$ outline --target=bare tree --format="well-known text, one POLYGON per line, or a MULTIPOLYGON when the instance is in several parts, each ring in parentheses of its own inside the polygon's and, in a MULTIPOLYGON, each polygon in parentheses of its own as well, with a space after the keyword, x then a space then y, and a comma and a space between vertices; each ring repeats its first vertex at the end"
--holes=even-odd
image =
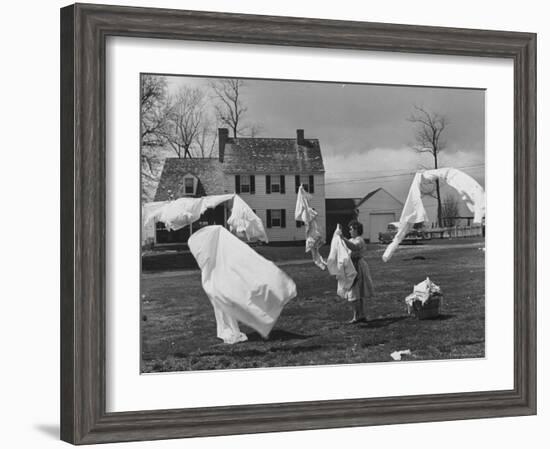
POLYGON ((207 118, 205 118, 204 122, 199 131, 196 138, 196 144, 199 155, 204 158, 208 158, 213 157, 215 151, 217 140, 217 132, 215 124, 207 118))
POLYGON ((451 195, 447 195, 442 203, 442 220, 446 226, 454 226, 456 223, 460 213, 460 209, 458 200, 455 196, 451 195))
POLYGON ((256 137, 264 131, 264 127, 260 124, 258 123, 254 123, 248 126, 247 125, 246 134, 247 134, 252 138, 256 137))
MULTIPOLYGON (((446 142, 442 139, 442 135, 448 124, 448 121, 446 117, 437 113, 428 111, 421 107, 414 105, 414 111, 407 120, 415 124, 416 131, 415 138, 416 143, 412 148, 419 153, 428 153, 433 157, 434 169, 438 169, 439 153, 446 147, 446 142)), ((438 226, 442 227, 442 206, 440 186, 439 180, 436 180, 435 192, 434 196, 437 201, 437 208, 438 226)))
POLYGON ((180 88, 174 99, 171 102, 167 123, 167 131, 165 135, 168 145, 177 155, 180 158, 192 157, 191 151, 200 132, 203 123, 204 111, 204 102, 205 96, 203 91, 198 88, 190 88, 185 86, 180 88))
POLYGON ((166 130, 167 110, 167 87, 165 77, 153 75, 143 75, 141 79, 140 105, 141 109, 140 123, 141 149, 142 199, 146 201, 150 200, 151 194, 157 184, 162 164, 162 159, 159 153, 166 142, 164 136, 166 130))
POLYGON ((243 132, 243 117, 247 110, 242 100, 242 90, 244 86, 244 81, 237 79, 221 79, 223 80, 212 81, 210 84, 214 97, 217 103, 215 106, 216 114, 219 122, 232 130, 234 139, 243 132))

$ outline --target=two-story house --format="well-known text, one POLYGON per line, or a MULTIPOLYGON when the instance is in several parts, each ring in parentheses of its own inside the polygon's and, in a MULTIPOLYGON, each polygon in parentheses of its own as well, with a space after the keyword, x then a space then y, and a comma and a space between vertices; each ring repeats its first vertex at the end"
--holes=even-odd
MULTIPOLYGON (((296 138, 230 138, 227 129, 219 129, 219 156, 215 158, 168 158, 165 162, 155 197, 155 201, 171 200, 186 196, 198 197, 202 196, 229 193, 238 193, 263 221, 270 241, 276 243, 304 241, 304 231, 303 224, 294 220, 294 212, 298 188, 301 183, 313 195, 312 204, 319 214, 318 223, 325 224, 324 164, 318 139, 305 139, 303 130, 297 130, 296 138)), ((208 211, 198 222, 177 232, 167 232, 161 222, 156 224, 153 237, 156 244, 186 242, 190 234, 203 226, 216 223, 225 225, 228 214, 227 205, 222 205, 212 211, 208 211)))

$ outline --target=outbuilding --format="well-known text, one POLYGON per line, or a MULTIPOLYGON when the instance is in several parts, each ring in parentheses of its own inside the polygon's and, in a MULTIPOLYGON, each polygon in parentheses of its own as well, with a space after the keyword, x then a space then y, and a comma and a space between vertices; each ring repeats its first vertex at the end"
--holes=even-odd
POLYGON ((378 234, 386 230, 388 224, 399 220, 403 206, 403 203, 397 199, 385 189, 381 187, 370 192, 358 202, 356 208, 358 221, 362 223, 364 227, 363 237, 370 242, 378 242, 378 234))

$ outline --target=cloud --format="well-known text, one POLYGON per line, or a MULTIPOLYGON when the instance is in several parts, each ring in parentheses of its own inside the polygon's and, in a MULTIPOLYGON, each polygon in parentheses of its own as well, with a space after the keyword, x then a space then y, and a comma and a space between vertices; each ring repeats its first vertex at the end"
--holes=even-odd
MULTIPOLYGON (((414 173, 421 169, 433 167, 433 157, 428 154, 419 154, 409 148, 377 148, 366 152, 343 155, 328 155, 324 157, 326 189, 326 198, 351 197, 359 198, 380 187, 383 187, 398 198, 404 200, 414 173)), ((442 152, 439 156, 439 166, 459 168, 472 176, 483 186, 484 182, 484 154, 476 151, 456 150, 452 152, 442 152)))

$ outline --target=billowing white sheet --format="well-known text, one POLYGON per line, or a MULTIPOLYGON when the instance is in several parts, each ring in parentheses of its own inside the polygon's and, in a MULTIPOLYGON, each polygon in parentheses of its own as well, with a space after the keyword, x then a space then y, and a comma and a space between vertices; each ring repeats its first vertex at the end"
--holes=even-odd
POLYGON ((233 206, 231 214, 227 222, 230 227, 231 231, 240 236, 245 236, 249 241, 254 240, 260 240, 268 243, 268 238, 265 229, 261 220, 253 211, 246 202, 241 199, 238 195, 234 195, 233 206))
POLYGON ((305 226, 305 235, 306 237, 305 252, 311 252, 314 263, 322 269, 325 269, 326 263, 320 254, 319 249, 325 242, 321 230, 317 220, 318 213, 310 206, 311 196, 308 192, 305 191, 302 185, 300 185, 298 192, 295 210, 295 220, 304 222, 305 226))
POLYGON ((214 208, 223 202, 231 200, 236 195, 232 194, 215 195, 198 198, 181 198, 171 201, 149 203, 144 205, 144 225, 146 226, 154 220, 163 222, 167 230, 177 230, 198 220, 205 211, 210 208, 214 208))
POLYGON ((383 261, 388 262, 406 235, 415 223, 428 222, 429 220, 422 201, 422 196, 420 188, 421 182, 425 180, 433 182, 437 179, 442 180, 455 189, 465 201, 467 206, 474 215, 474 223, 481 223, 485 213, 485 194, 483 188, 471 177, 465 173, 457 169, 451 168, 442 168, 416 173, 411 184, 407 198, 400 218, 398 231, 391 242, 386 249, 382 257, 383 261))
POLYGON ((473 223, 481 223, 485 213, 485 193, 483 188, 471 177, 465 173, 457 169, 451 168, 442 168, 440 169, 428 170, 423 173, 424 180, 435 181, 437 178, 445 182, 459 193, 469 209, 474 214, 473 223))
POLYGON ((411 184, 400 218, 398 231, 391 242, 386 249, 382 257, 383 261, 387 262, 391 257, 403 239, 415 223, 424 222, 428 222, 429 219, 423 204, 420 187, 422 180, 422 173, 416 173, 411 184))
POLYGON ((274 264, 263 257, 223 227, 217 225, 204 227, 189 238, 188 245, 202 272, 202 285, 214 309, 217 323, 217 336, 227 343, 234 343, 247 338, 239 331, 238 322, 243 323, 251 327, 264 337, 268 336, 286 303, 296 296, 296 286, 293 280, 274 264))
POLYGON ((240 236, 246 237, 248 241, 255 240, 260 240, 268 243, 268 238, 264 226, 261 220, 246 203, 237 194, 227 194, 223 195, 214 195, 197 198, 180 198, 176 200, 170 201, 148 203, 144 205, 143 211, 144 217, 144 225, 146 226, 155 220, 163 222, 167 230, 177 230, 198 220, 203 213, 208 209, 215 208, 220 204, 227 201, 233 200, 233 205, 231 214, 227 221, 231 231, 236 232, 240 236))
POLYGON ((351 251, 345 244, 341 236, 335 231, 332 238, 330 252, 326 262, 329 273, 335 276, 337 280, 337 294, 342 298, 346 298, 346 294, 351 288, 357 274, 356 270, 351 259, 351 251))

